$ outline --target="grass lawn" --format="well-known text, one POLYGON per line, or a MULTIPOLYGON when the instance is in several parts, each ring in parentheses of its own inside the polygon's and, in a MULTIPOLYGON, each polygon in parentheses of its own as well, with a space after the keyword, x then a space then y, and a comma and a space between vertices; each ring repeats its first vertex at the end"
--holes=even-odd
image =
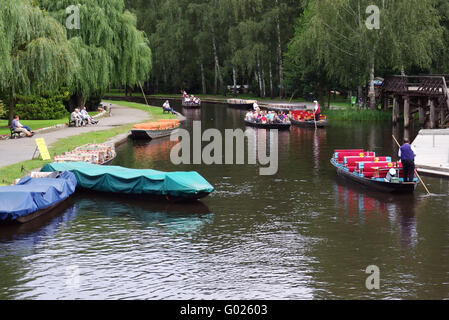
MULTIPOLYGON (((51 158, 56 154, 61 154, 65 152, 73 150, 76 147, 89 143, 102 143, 115 136, 129 131, 134 125, 130 124, 111 129, 84 133, 59 140, 48 147, 51 158)), ((0 185, 8 185, 18 178, 26 175, 26 171, 30 171, 34 169, 39 168, 52 161, 44 161, 40 159, 34 159, 7 166, 0 168, 0 185), (21 170, 23 165, 24 172, 21 170)), ((169 114, 162 114, 162 108, 156 107, 149 107, 142 104, 126 102, 127 101, 105 101, 105 102, 117 104, 146 111, 148 112, 149 116, 152 120, 177 118, 175 115, 169 114)), ((25 121, 21 122, 25 125, 25 121)), ((96 113, 90 113, 91 115, 96 113)))
MULTIPOLYGON (((24 125, 26 125, 30 127, 33 131, 39 129, 53 126, 55 125, 68 123, 69 112, 68 114, 67 112, 67 116, 63 118, 56 120, 24 120, 20 119, 20 122, 24 125)), ((2 120, 4 119, 0 120, 0 135, 8 135, 10 134, 10 130, 8 127, 8 120, 2 120)), ((89 112, 89 115, 92 117, 98 114, 100 112, 89 112)))
MULTIPOLYGON (((108 130, 98 131, 85 133, 58 140, 57 142, 48 147, 51 158, 56 154, 61 154, 65 152, 73 150, 76 147, 89 143, 102 143, 115 136, 126 132, 131 129, 132 125, 126 125, 108 130)), ((16 178, 24 176, 25 172, 20 171, 23 165, 25 171, 29 171, 41 167, 47 163, 52 162, 39 159, 34 159, 11 165, 0 168, 0 184, 11 184, 16 178)))
MULTIPOLYGON (((171 114, 172 113, 163 113, 163 109, 161 107, 149 106, 151 107, 146 106, 148 105, 131 102, 123 101, 119 101, 103 100, 104 102, 114 104, 121 105, 126 107, 133 108, 145 111, 149 113, 152 117, 152 120, 165 119, 176 119, 176 116, 171 114)), ((113 114, 113 110, 112 108, 112 112, 113 114)))

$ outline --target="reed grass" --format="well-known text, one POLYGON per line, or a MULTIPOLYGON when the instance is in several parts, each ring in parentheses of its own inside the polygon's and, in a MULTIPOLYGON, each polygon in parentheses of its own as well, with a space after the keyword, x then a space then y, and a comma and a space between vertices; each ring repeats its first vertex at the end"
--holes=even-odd
POLYGON ((325 114, 329 120, 334 120, 355 121, 391 121, 392 117, 392 111, 368 110, 365 109, 361 110, 347 108, 342 110, 324 110, 322 114, 325 114))

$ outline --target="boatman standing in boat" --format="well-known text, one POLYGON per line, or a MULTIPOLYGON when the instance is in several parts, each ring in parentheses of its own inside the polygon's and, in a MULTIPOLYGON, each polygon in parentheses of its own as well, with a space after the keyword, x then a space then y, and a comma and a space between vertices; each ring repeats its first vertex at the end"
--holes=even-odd
POLYGON ((404 176, 404 182, 413 182, 414 177, 415 165, 414 161, 416 154, 414 147, 410 144, 408 138, 404 138, 404 142, 402 146, 400 148, 398 152, 398 156, 401 158, 402 166, 403 164, 404 176))
POLYGON ((316 121, 319 121, 320 119, 321 110, 319 105, 318 101, 315 100, 314 102, 315 104, 314 110, 315 118, 316 121))
POLYGON ((257 112, 261 111, 260 110, 259 106, 256 100, 253 104, 253 110, 257 112))

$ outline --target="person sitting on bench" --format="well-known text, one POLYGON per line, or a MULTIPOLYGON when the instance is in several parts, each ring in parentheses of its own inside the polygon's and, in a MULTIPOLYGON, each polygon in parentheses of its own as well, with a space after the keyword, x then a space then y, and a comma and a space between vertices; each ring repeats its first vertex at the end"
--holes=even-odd
POLYGON ((172 114, 176 114, 175 113, 173 109, 170 105, 168 100, 167 99, 163 105, 163 112, 171 112, 172 114))
POLYGON ((30 126, 24 126, 20 123, 18 114, 17 116, 16 114, 11 124, 12 127, 14 131, 18 132, 23 133, 28 137, 30 137, 34 135, 34 131, 33 131, 28 127, 30 126))
POLYGON ((74 108, 76 109, 72 112, 70 119, 73 122, 75 122, 75 126, 78 127, 82 126, 83 124, 83 120, 81 116, 78 108, 74 108))
POLYGON ((95 120, 88 114, 88 113, 85 106, 81 109, 80 116, 82 117, 83 121, 87 122, 87 124, 96 124, 99 122, 95 120))

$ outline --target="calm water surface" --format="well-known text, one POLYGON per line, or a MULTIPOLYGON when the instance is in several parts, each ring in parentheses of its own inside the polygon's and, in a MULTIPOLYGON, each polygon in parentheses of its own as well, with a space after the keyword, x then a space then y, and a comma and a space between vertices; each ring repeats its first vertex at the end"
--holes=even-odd
MULTIPOLYGON (((326 129, 317 131, 292 127, 290 131, 279 133, 279 170, 275 176, 259 176, 259 165, 172 165, 168 154, 175 142, 165 139, 148 143, 128 143, 118 148, 118 157, 113 164, 137 168, 151 168, 168 171, 195 170, 205 177, 217 191, 196 204, 162 204, 89 194, 78 194, 64 208, 41 220, 17 227, 0 229, 0 299, 357 299, 438 299, 449 298, 449 180, 424 177, 434 196, 427 197, 422 187, 418 187, 414 195, 394 196, 366 191, 337 177, 328 161, 334 148, 366 148, 389 156, 397 151, 391 139, 392 129, 386 124, 334 124, 326 129), (365 286, 365 268, 373 264, 380 268, 381 290, 368 291, 365 286)), ((228 109, 223 105, 205 104, 201 110, 182 110, 188 118, 185 128, 191 129, 193 120, 202 120, 202 129, 244 128, 243 111, 228 109)), ((264 130, 251 130, 257 139, 270 140, 264 130)))

